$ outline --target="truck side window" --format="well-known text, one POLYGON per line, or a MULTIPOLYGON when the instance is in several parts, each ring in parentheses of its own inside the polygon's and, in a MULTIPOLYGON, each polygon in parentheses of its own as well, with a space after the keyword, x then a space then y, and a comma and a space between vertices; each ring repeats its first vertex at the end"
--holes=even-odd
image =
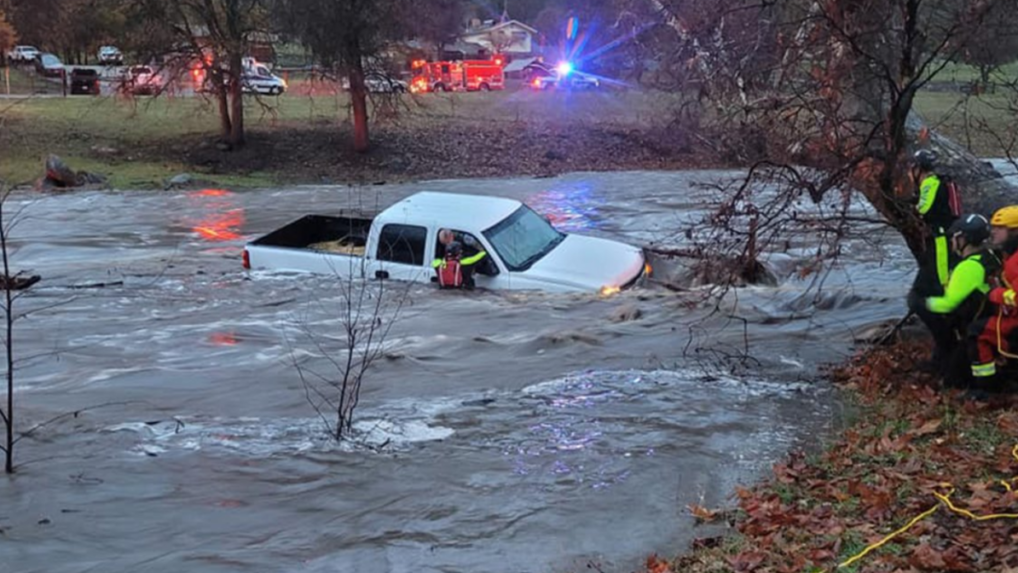
POLYGON ((418 226, 394 224, 387 224, 382 229, 379 236, 379 242, 377 256, 377 260, 421 266, 425 265, 425 250, 427 234, 427 228, 418 226))

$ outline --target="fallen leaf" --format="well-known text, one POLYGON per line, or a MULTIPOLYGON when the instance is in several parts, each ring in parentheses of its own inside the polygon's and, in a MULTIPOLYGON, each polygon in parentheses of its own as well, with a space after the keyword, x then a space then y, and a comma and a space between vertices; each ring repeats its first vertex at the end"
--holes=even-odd
POLYGON ((729 563, 736 573, 749 572, 755 570, 762 564, 766 557, 765 553, 758 551, 751 551, 744 551, 732 557, 728 558, 729 563))
POLYGON ((690 513, 696 518, 698 522, 710 522, 716 520, 720 511, 718 510, 710 510, 698 504, 691 504, 687 506, 690 513))
POLYGON ((915 431, 915 436, 922 436, 934 433, 938 430, 942 423, 942 419, 929 420, 915 431))
POLYGON ((945 568, 946 564, 944 559, 940 552, 936 550, 925 542, 914 549, 910 556, 909 563, 920 569, 931 570, 941 570, 945 568))
POLYGON ((660 559, 656 554, 647 557, 646 568, 647 573, 670 573, 670 566, 668 561, 660 559))

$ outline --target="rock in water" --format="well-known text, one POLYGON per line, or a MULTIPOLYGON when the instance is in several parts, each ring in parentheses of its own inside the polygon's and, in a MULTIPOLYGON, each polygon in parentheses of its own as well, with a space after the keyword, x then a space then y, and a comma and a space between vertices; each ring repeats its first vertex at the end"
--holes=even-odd
POLYGON ((169 179, 166 184, 166 189, 181 187, 191 185, 194 180, 190 174, 186 173, 181 173, 169 179))
POLYGON ((37 275, 24 276, 18 275, 13 276, 8 279, 7 277, 0 275, 0 289, 7 290, 22 290, 28 288, 41 280, 41 276, 37 275))
POLYGON ((80 184, 79 174, 72 169, 59 157, 51 154, 47 158, 45 166, 45 177, 49 182, 58 187, 74 187, 80 184))
POLYGON ((634 304, 625 304, 614 309, 609 317, 610 322, 620 323, 638 320, 642 317, 642 312, 640 308, 634 304))

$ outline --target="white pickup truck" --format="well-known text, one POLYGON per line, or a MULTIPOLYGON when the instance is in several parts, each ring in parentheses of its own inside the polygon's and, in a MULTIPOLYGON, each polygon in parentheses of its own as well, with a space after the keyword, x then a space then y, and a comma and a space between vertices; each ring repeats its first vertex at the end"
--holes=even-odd
POLYGON ((438 231, 443 228, 451 230, 459 237, 472 236, 491 257, 491 263, 478 266, 475 278, 478 287, 493 289, 538 290, 557 292, 613 292, 633 285, 651 270, 641 249, 620 242, 559 232, 543 217, 516 200, 495 197, 431 192, 420 192, 398 202, 372 218, 345 216, 308 215, 248 243, 243 254, 245 268, 302 271, 372 279, 391 279, 421 282, 436 282, 431 262, 439 250, 438 231))

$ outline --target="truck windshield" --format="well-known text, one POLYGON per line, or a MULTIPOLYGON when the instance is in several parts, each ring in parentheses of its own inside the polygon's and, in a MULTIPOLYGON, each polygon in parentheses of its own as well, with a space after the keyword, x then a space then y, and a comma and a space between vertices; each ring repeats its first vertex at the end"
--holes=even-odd
POLYGON ((503 262, 510 271, 523 271, 529 268, 558 245, 567 235, 558 231, 545 219, 526 206, 522 206, 511 215, 483 233, 503 262))

